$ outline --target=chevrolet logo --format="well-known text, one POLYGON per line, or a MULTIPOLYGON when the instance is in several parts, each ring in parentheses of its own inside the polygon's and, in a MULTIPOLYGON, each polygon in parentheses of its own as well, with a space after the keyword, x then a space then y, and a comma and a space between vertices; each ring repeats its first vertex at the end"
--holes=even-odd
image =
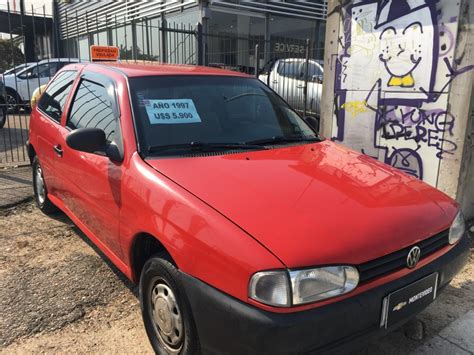
POLYGON ((393 309, 393 311, 398 311, 400 310, 407 305, 407 302, 400 302, 400 303, 396 305, 393 309))

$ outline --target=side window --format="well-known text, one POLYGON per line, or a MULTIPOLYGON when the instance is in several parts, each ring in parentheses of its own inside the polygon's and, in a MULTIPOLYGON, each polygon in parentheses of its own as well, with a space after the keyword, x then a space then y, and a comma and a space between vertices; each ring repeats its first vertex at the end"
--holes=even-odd
MULTIPOLYGON (((322 81, 323 77, 323 73, 319 66, 315 63, 311 63, 311 61, 308 66, 308 77, 310 81, 322 81)), ((304 75, 306 68, 306 63, 305 65, 304 63, 302 72, 304 77, 304 75)))
POLYGON ((90 127, 93 128, 99 128, 104 131, 109 142, 113 140, 117 122, 107 90, 103 86, 87 80, 82 80, 76 93, 72 105, 67 123, 67 127, 73 129, 90 127))
POLYGON ((297 78, 300 74, 301 63, 299 62, 294 62, 287 61, 283 62, 280 62, 280 63, 277 70, 279 75, 284 76, 290 78, 297 78))
POLYGON ((54 120, 54 121, 59 122, 61 118, 67 98, 69 94, 76 76, 76 71, 64 71, 57 76, 51 83, 38 102, 38 108, 54 120))
POLYGON ((33 72, 33 77, 36 78, 41 78, 50 77, 50 66, 51 64, 46 63, 44 64, 38 65, 33 72))

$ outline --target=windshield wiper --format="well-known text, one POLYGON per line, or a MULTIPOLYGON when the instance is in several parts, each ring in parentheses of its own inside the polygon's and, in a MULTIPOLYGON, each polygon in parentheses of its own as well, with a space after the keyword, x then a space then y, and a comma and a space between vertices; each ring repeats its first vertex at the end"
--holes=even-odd
POLYGON ((275 137, 266 138, 252 141, 246 142, 247 144, 258 145, 267 145, 284 143, 305 142, 319 142, 322 140, 318 137, 291 137, 277 136, 273 136, 275 137))
POLYGON ((214 143, 194 142, 189 143, 173 144, 166 145, 156 146, 151 146, 147 149, 149 153, 154 153, 181 150, 199 151, 226 150, 259 150, 266 149, 261 146, 256 144, 242 143, 214 143))

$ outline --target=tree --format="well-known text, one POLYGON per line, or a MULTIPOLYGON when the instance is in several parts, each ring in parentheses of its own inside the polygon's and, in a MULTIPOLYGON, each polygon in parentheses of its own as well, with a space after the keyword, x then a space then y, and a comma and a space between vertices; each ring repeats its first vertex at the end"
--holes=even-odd
POLYGON ((11 40, 0 39, 0 74, 16 65, 24 63, 24 57, 19 47, 15 44, 12 45, 11 40))

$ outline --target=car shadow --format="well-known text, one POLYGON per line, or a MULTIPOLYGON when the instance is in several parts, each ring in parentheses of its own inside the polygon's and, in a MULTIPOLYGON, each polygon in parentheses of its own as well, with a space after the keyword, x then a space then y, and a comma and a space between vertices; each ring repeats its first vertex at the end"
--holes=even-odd
POLYGON ((55 220, 63 223, 67 225, 89 246, 93 249, 96 253, 112 271, 117 277, 131 292, 137 299, 139 296, 138 286, 126 277, 108 258, 74 223, 64 212, 61 211, 59 212, 48 216, 55 220))

